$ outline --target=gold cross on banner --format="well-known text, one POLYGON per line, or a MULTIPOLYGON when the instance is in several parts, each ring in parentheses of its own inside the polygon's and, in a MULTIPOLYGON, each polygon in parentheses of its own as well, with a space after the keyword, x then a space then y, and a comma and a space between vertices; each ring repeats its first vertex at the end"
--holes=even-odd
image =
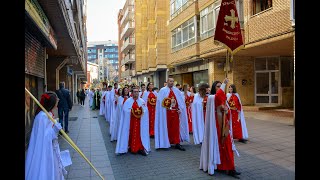
POLYGON ((231 24, 230 26, 233 30, 235 27, 235 23, 238 22, 238 17, 235 16, 235 10, 231 9, 230 12, 231 12, 231 16, 227 16, 227 14, 224 18, 226 22, 231 21, 231 24))

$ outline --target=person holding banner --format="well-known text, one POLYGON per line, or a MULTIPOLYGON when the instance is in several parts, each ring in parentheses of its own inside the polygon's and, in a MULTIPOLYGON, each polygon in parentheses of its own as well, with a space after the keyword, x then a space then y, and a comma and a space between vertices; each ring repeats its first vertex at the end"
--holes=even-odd
MULTIPOLYGON (((67 172, 63 166, 60 154, 60 149, 58 141, 58 133, 62 127, 60 123, 53 124, 50 120, 46 113, 38 107, 33 125, 29 146, 28 147, 25 165, 25 180, 44 180, 42 179, 51 180, 63 180, 67 172)), ((40 104, 47 110, 52 117, 53 115, 52 110, 56 108, 58 104, 59 100, 55 92, 48 91, 41 96, 40 104)))

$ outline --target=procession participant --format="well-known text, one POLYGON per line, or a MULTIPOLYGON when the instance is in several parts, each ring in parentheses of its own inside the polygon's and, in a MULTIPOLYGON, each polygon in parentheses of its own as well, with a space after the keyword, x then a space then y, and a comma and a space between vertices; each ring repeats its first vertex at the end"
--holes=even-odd
POLYGON ((142 98, 147 104, 149 115, 149 134, 151 138, 154 138, 154 131, 155 113, 156 108, 157 92, 155 91, 153 91, 154 86, 152 82, 151 82, 147 84, 147 90, 144 94, 142 98))
POLYGON ((188 122, 186 108, 185 103, 182 96, 180 90, 173 86, 174 80, 173 78, 168 78, 167 85, 166 87, 161 88, 157 96, 156 112, 155 123, 155 149, 164 148, 169 148, 171 144, 175 144, 175 148, 185 152, 185 149, 179 143, 185 141, 189 142, 189 137, 188 122))
POLYGON ((188 91, 189 89, 189 85, 187 84, 186 83, 183 87, 183 92, 181 92, 186 105, 188 121, 189 134, 190 133, 191 135, 192 131, 192 118, 191 105, 193 101, 194 97, 194 94, 188 91))
POLYGON ((99 115, 104 115, 105 113, 105 102, 106 88, 102 88, 101 94, 100 107, 99 115))
POLYGON ((227 105, 226 104, 227 97, 224 91, 225 87, 226 86, 228 82, 228 78, 225 78, 224 83, 223 81, 222 85, 220 81, 215 81, 212 86, 211 90, 211 94, 215 94, 214 100, 215 108, 216 109, 211 109, 208 111, 215 111, 216 123, 219 147, 220 159, 221 164, 217 165, 217 169, 220 171, 224 171, 227 174, 236 178, 240 178, 237 176, 241 174, 242 173, 235 171, 234 156, 233 151, 235 150, 236 151, 235 147, 233 143, 233 140, 229 132, 230 128, 230 119, 227 105))
POLYGON ((230 121, 232 125, 231 126, 230 125, 233 138, 234 139, 238 139, 240 143, 241 142, 246 143, 246 142, 248 138, 248 133, 245 119, 241 102, 239 94, 237 92, 236 88, 234 84, 231 84, 229 87, 229 92, 227 95, 227 100, 230 108, 232 121, 230 121))
POLYGON ((110 99, 109 104, 110 102, 109 106, 110 110, 110 125, 109 130, 110 136, 113 130, 114 126, 114 120, 116 116, 115 114, 116 114, 117 101, 118 93, 118 83, 114 83, 114 87, 110 92, 110 97, 109 97, 110 99))
MULTIPOLYGON (((62 128, 60 123, 53 124, 52 122, 44 111, 43 112, 39 106, 36 112, 31 134, 30 141, 27 152, 25 164, 25 180, 41 180, 45 179, 58 180, 63 180, 67 172, 62 164, 59 145, 58 140, 58 133, 62 128)), ((49 114, 53 117, 52 111, 57 107, 59 100, 56 93, 48 91, 41 96, 40 104, 44 107, 49 114)))
POLYGON ((88 95, 89 97, 89 108, 92 108, 93 104, 94 88, 90 88, 92 89, 90 90, 88 95))
POLYGON ((148 110, 143 99, 139 97, 139 90, 135 87, 133 90, 133 97, 126 100, 123 106, 121 113, 121 118, 119 126, 118 137, 115 154, 127 153, 129 148, 129 152, 134 153, 138 153, 144 156, 146 156, 150 150, 149 124, 148 117, 148 110))
POLYGON ((139 96, 141 99, 146 91, 146 87, 145 84, 141 84, 141 92, 139 92, 139 96))
POLYGON ((208 87, 209 89, 209 85, 205 83, 203 83, 199 85, 199 90, 194 97, 194 99, 192 105, 192 118, 193 132, 194 144, 198 144, 202 143, 204 134, 204 129, 206 114, 207 99, 208 97, 206 93, 207 89, 208 87))
POLYGON ((105 118, 107 122, 110 122, 110 110, 111 112, 110 105, 110 95, 112 88, 111 84, 110 86, 109 84, 107 90, 105 97, 105 118))
POLYGON ((115 102, 116 100, 116 108, 113 114, 113 118, 111 119, 113 119, 112 124, 110 122, 110 132, 111 130, 110 135, 111 135, 110 140, 111 142, 117 140, 117 135, 119 124, 120 118, 119 120, 120 115, 119 108, 123 109, 122 108, 122 103, 123 99, 122 97, 123 93, 122 95, 123 91, 122 88, 119 88, 118 91, 119 95, 116 95, 115 102), (121 97, 122 98, 122 102, 121 99, 121 97), (120 100, 121 102, 119 102, 120 100), (120 105, 121 107, 119 107, 120 105))

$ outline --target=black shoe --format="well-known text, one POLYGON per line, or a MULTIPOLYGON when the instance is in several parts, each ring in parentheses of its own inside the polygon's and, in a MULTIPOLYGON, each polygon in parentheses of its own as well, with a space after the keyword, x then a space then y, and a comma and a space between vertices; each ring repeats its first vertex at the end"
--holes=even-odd
POLYGON ((180 144, 176 144, 175 148, 181 150, 181 151, 185 151, 185 147, 184 149, 180 144))
POLYGON ((154 138, 154 135, 150 135, 150 138, 154 138))
POLYGON ((66 129, 65 133, 69 133, 68 129, 67 131, 66 129))
POLYGON ((147 156, 147 152, 146 154, 145 150, 139 150, 138 153, 144 156, 147 156))
POLYGON ((241 175, 241 172, 237 172, 235 169, 234 172, 236 175, 241 175))
POLYGON ((248 141, 244 139, 240 139, 237 141, 244 143, 246 143, 248 141))
POLYGON ((239 172, 234 171, 236 170, 229 170, 228 172, 227 170, 227 175, 231 176, 237 179, 240 179, 239 175, 238 177, 239 173, 238 175, 239 172))

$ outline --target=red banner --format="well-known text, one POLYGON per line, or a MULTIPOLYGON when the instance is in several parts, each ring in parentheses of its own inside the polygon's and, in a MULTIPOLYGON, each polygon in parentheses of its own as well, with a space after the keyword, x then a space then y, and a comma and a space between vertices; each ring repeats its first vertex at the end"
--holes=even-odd
POLYGON ((239 19, 236 7, 236 3, 235 0, 222 0, 219 13, 215 32, 214 41, 218 42, 223 44, 231 54, 234 54, 242 48, 243 48, 243 43, 239 19))

